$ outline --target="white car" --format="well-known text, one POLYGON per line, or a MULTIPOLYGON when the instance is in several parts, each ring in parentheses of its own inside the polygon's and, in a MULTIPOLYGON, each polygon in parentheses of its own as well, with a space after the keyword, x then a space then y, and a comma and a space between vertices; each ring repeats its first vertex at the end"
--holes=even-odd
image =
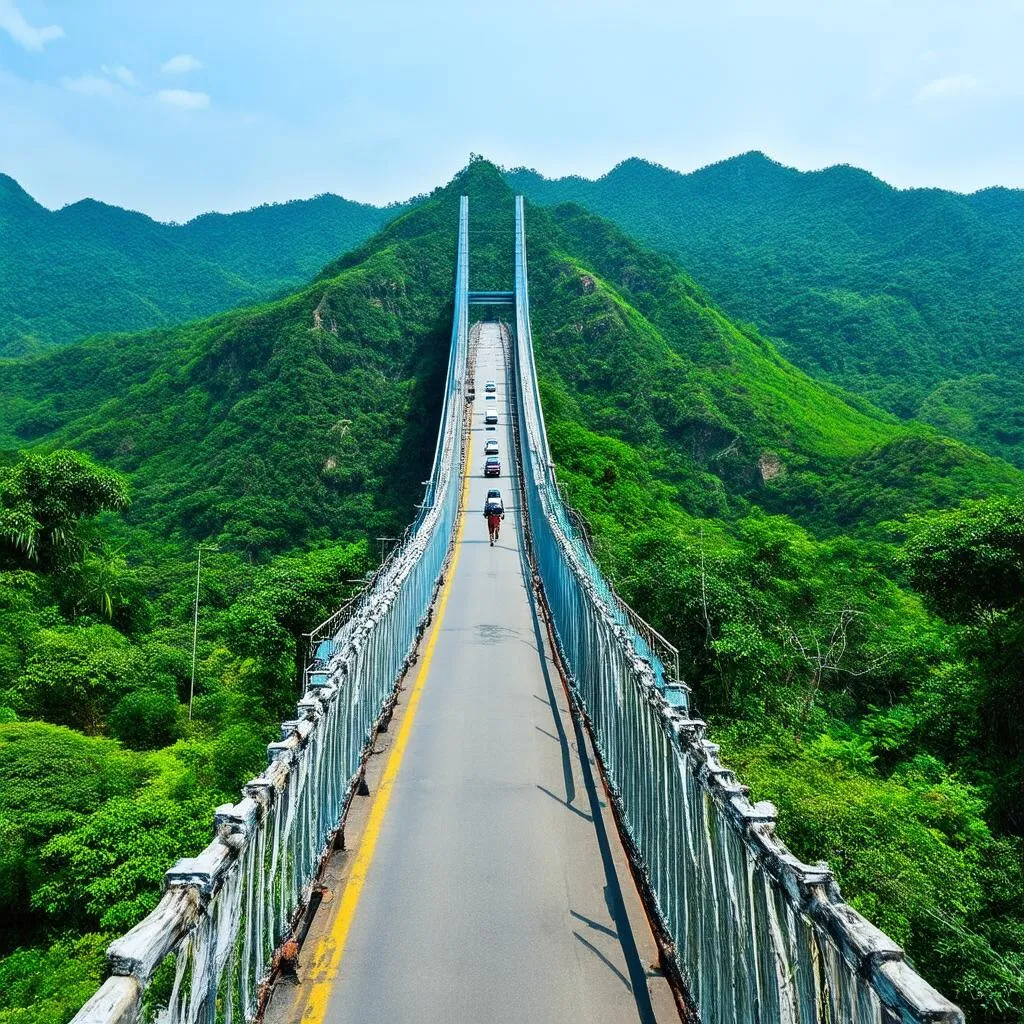
POLYGON ((498 418, 497 411, 489 408, 485 415, 485 424, 490 425, 496 425, 498 422, 498 418))
POLYGON ((496 382, 493 380, 488 380, 485 385, 485 392, 490 393, 496 392, 496 382))
POLYGON ((485 444, 484 455, 499 455, 499 444, 497 440, 492 438, 487 440, 485 444))

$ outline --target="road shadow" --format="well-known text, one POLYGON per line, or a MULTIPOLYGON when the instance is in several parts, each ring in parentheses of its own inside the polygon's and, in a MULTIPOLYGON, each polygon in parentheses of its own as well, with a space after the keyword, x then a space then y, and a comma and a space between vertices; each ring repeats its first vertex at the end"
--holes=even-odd
MULTIPOLYGON (((595 946, 578 932, 573 930, 572 934, 580 943, 597 957, 623 984, 630 992, 635 994, 635 990, 629 979, 595 946)), ((646 980, 644 980, 644 986, 646 989, 646 980)))
POLYGON ((592 816, 583 811, 561 798, 556 793, 537 783, 536 788, 556 802, 584 820, 589 822, 593 822, 592 816))
MULTIPOLYGON (((593 930, 600 932, 612 938, 618 939, 618 934, 615 930, 571 909, 569 914, 593 930)), ((607 887, 605 887, 606 902, 607 900, 607 887)))
MULTIPOLYGON (((563 780, 565 791, 564 804, 571 809, 576 810, 573 806, 576 796, 576 787, 572 764, 572 752, 559 709, 546 655, 543 636, 537 610, 532 584, 532 575, 530 571, 525 550, 525 544, 520 543, 518 547, 520 555, 520 565, 524 588, 526 592, 530 613, 531 626, 538 654, 547 697, 547 701, 535 694, 536 698, 549 706, 561 753, 563 780)), ((518 523, 516 527, 518 533, 520 527, 518 523)))

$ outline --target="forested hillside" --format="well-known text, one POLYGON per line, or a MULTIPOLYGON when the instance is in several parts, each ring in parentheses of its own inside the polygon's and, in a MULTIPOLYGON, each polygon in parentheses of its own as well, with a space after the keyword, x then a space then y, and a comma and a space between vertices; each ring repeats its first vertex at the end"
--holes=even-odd
POLYGON ((270 297, 304 284, 330 259, 362 242, 402 209, 378 208, 329 195, 227 215, 205 214, 184 225, 160 224, 143 215, 86 199, 54 212, 35 202, 11 177, 0 175, 0 355, 15 355, 69 342, 100 331, 133 331, 181 322, 270 297))
MULTIPOLYGON (((294 658, 299 635, 373 565, 365 540, 411 520, 430 458, 448 337, 459 193, 470 195, 473 288, 511 285, 512 194, 493 165, 477 160, 451 183, 288 297, 171 330, 89 340, 40 357, 0 362, 0 682, 0 920, 0 1024, 65 1021, 98 979, 105 942, 155 904, 162 870, 206 841, 211 811, 261 762, 261 747, 294 698, 294 658), (197 542, 217 547, 203 555, 197 701, 188 721, 190 617, 197 542)), ((1020 724, 1004 710, 1020 703, 1024 517, 1018 500, 1024 473, 918 422, 908 423, 793 366, 761 334, 731 321, 669 258, 647 251, 608 222, 572 206, 526 211, 534 327, 550 441, 565 495, 585 514, 598 558, 628 599, 679 646, 696 705, 755 796, 778 802, 783 836, 803 858, 830 860, 847 898, 906 946, 924 974, 986 1024, 1021 1024, 1024 941, 1020 724)))
POLYGON ((449 273, 454 248, 451 239, 432 241, 410 257, 410 243, 378 246, 360 262, 277 302, 146 335, 100 337, 36 358, 7 361, 0 377, 0 429, 9 439, 75 447, 132 476, 134 499, 130 519, 187 541, 210 537, 258 555, 345 534, 400 529, 411 515, 425 463, 434 449, 432 408, 448 336, 448 289, 436 287, 439 275, 449 273))
POLYGON ((412 519, 431 460, 449 342, 458 191, 396 222, 370 245, 331 266, 309 286, 282 300, 147 335, 98 337, 33 359, 0 361, 0 685, 0 1022, 46 1024, 68 1020, 99 982, 106 943, 154 907, 168 865, 206 845, 216 804, 235 800, 241 784, 261 769, 267 744, 294 705, 301 635, 341 603, 375 562, 366 539, 398 534, 412 519), (190 652, 198 543, 203 543, 196 697, 189 717, 190 652))
POLYGON ((549 435, 564 495, 584 513, 599 560, 628 600, 679 647, 698 710, 742 779, 780 808, 782 835, 805 860, 828 859, 849 900, 906 947, 922 973, 966 1008, 970 1020, 992 1024, 1024 1020, 1024 873, 1022 863, 1024 736, 1004 709, 1019 704, 1024 630, 1024 474, 919 424, 906 424, 803 375, 754 332, 731 323, 668 259, 646 252, 608 224, 574 206, 529 213, 531 304, 549 435))
POLYGON ((749 153, 685 175, 634 158, 595 181, 574 177, 548 181, 532 171, 516 170, 506 176, 515 189, 544 204, 573 201, 613 220, 635 237, 672 256, 733 318, 753 324, 776 341, 783 354, 812 375, 841 384, 902 417, 916 416, 963 440, 1024 466, 1024 315, 1016 298, 1017 283, 1024 278, 1024 193, 995 187, 969 196, 935 189, 896 190, 866 172, 846 165, 808 174, 784 167, 759 153, 749 153))

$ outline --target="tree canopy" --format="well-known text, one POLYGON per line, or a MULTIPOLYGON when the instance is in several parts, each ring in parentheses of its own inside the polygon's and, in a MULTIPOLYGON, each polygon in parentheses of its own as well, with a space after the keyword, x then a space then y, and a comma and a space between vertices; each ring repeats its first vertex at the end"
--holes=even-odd
POLYGON ((121 476, 97 465, 77 452, 62 449, 46 454, 24 452, 12 466, 0 467, 0 557, 10 565, 36 563, 45 570, 60 570, 82 557, 86 544, 81 521, 102 512, 126 509, 128 504, 127 487, 121 476))
MULTIPOLYGON (((207 841, 211 810, 260 768, 279 721, 293 714, 303 633, 346 599, 374 566, 367 538, 409 522, 431 459, 447 350, 458 195, 471 195, 472 287, 511 286, 512 194, 494 166, 477 159, 453 181, 290 296, 149 335, 96 338, 0 370, 0 649, 0 1024, 66 1021, 100 976, 104 942, 155 905, 163 870, 207 841), (192 719, 188 717, 199 544, 203 544, 196 671, 192 719)), ((756 329, 734 321, 676 264, 576 206, 528 211, 534 331, 546 419, 561 490, 583 515, 598 559, 623 595, 677 646, 697 707, 754 795, 779 805, 782 837, 806 860, 829 859, 849 900, 906 946, 919 969, 984 1024, 1022 1024, 1024 951, 1024 820, 1021 706, 1021 472, 1003 461, 805 374, 756 329)))

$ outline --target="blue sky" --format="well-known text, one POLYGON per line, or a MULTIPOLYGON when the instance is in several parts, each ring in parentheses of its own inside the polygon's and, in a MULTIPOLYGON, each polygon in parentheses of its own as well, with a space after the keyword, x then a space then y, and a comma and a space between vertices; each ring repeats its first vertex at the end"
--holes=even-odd
POLYGON ((564 0, 497 2, 377 0, 368 3, 249 0, 0 0, 0 167, 51 208, 89 196, 179 221, 208 209, 231 210, 328 191, 375 203, 399 199, 445 182, 476 151, 508 166, 530 165, 547 174, 601 174, 626 157, 637 154, 685 171, 754 147, 801 169, 853 162, 900 186, 931 185, 966 190, 997 184, 1024 186, 1024 1, 738 0, 564 0))

